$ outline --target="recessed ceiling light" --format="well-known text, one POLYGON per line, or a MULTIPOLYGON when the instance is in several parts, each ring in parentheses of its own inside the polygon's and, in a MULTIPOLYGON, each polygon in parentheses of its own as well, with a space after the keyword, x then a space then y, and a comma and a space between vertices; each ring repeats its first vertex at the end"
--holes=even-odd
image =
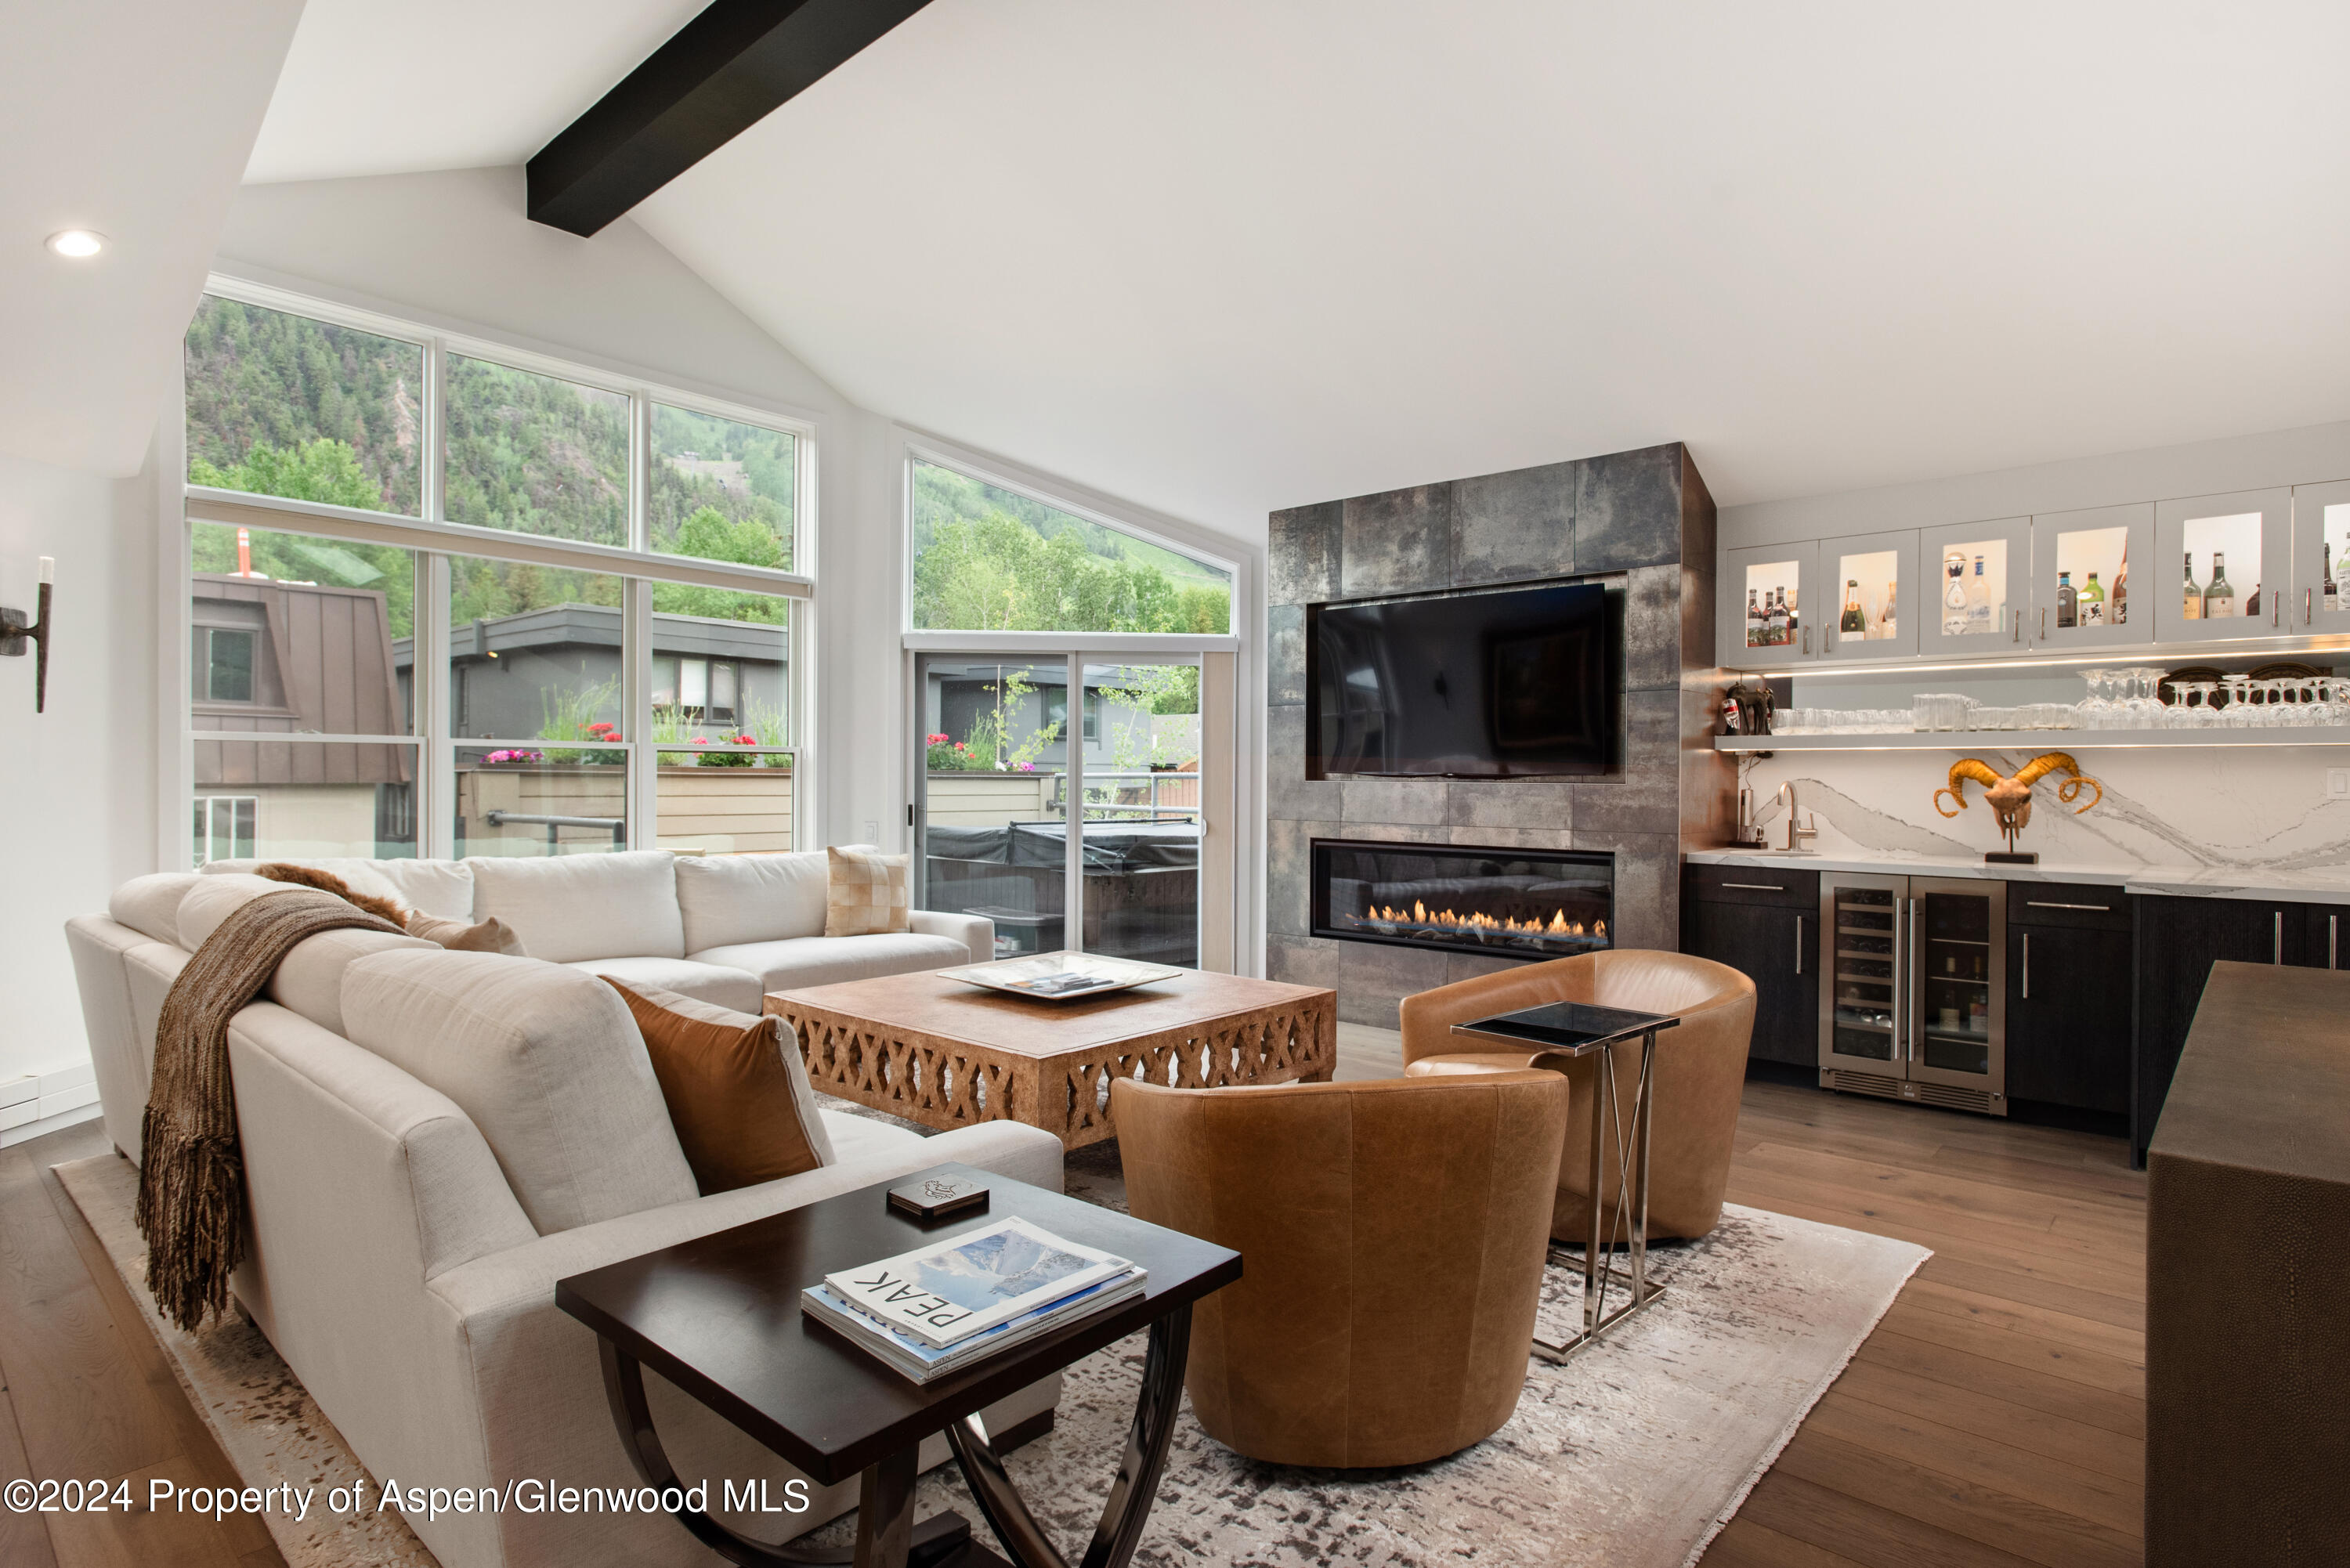
POLYGON ((103 250, 106 242, 103 236, 92 231, 78 229, 68 229, 50 235, 47 241, 47 248, 61 256, 80 259, 95 256, 103 250))

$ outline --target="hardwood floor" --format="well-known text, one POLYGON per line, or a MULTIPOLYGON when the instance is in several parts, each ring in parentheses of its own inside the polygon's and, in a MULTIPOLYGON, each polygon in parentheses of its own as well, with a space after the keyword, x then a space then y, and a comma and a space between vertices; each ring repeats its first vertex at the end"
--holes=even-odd
MULTIPOLYGON (((2122 1141, 1766 1084, 1748 1085, 1729 1195, 1733 1201, 1914 1241, 1935 1251, 1704 1559, 1710 1568, 2101 1568, 2142 1561, 2144 1176, 2129 1171, 2122 1141)), ((0 1152, 0 1477, 172 1477, 192 1484, 224 1484, 233 1474, 48 1165, 106 1149, 95 1122, 0 1152)), ((283 1562, 257 1520, 222 1524, 138 1511, 128 1515, 0 1515, 0 1564, 36 1568, 156 1563, 263 1568, 283 1562)), ((1398 1071, 1393 1034, 1342 1027, 1340 1076, 1385 1076, 1398 1071)))

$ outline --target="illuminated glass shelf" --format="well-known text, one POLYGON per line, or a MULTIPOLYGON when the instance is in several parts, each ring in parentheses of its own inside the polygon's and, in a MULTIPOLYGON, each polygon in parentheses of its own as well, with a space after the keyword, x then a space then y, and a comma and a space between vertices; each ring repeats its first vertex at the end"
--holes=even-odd
POLYGON ((2022 749, 2074 751, 2095 748, 2200 746, 2324 746, 2350 744, 2350 726, 2310 726, 2270 729, 1979 731, 1714 737, 1714 749, 1724 752, 1918 749, 1948 750, 2022 749))

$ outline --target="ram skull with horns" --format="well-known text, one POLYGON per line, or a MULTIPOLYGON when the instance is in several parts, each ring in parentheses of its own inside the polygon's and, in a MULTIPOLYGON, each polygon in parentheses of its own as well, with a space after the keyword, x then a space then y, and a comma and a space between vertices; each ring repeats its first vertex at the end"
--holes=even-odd
POLYGON ((2057 791, 2060 801, 2069 804, 2086 787, 2096 794, 2075 812, 2085 812, 2102 801, 2102 786, 2094 779, 2082 774, 2073 756, 2060 751, 2038 755, 2012 776, 2002 776, 1983 761, 1969 758, 1955 763, 1950 772, 1948 787, 1937 790, 1933 803, 1940 815, 1953 817, 1968 805, 1963 794, 1964 781, 1971 778, 1985 785, 1984 798, 1991 806, 2012 852, 2018 836, 2031 820, 2033 784, 2049 774, 2060 771, 2071 775, 2057 791), (1950 795, 1956 809, 1943 809, 1941 800, 1950 795))

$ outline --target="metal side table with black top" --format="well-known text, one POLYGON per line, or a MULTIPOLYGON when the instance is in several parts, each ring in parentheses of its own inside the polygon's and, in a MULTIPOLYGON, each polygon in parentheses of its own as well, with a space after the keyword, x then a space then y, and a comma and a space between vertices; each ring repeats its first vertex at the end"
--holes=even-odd
POLYGON ((557 1282, 557 1306, 598 1333, 608 1398, 625 1449, 640 1480, 660 1490, 681 1484, 652 1423, 641 1374, 647 1366, 822 1485, 860 1477, 858 1535, 853 1551, 756 1541, 688 1506, 674 1511, 681 1525, 726 1560, 753 1568, 850 1562, 861 1568, 996 1568, 1008 1561, 972 1539, 969 1523, 951 1511, 915 1523, 912 1520, 919 1443, 943 1430, 985 1519, 1018 1568, 1066 1568, 1018 1493, 977 1415, 983 1407, 1139 1330, 1150 1331, 1142 1386, 1118 1469, 1082 1568, 1123 1568, 1141 1535, 1180 1405, 1192 1303, 1242 1276, 1239 1252, 967 1165, 949 1164, 857 1190, 557 1282), (888 1188, 938 1175, 982 1181, 991 1189, 986 1222, 1018 1216, 1067 1240, 1131 1259, 1149 1272, 1145 1293, 921 1386, 802 1312, 801 1291, 833 1272, 898 1254, 971 1226, 973 1217, 926 1223, 889 1207, 888 1188))
POLYGON ((1539 1052, 1527 1065, 1565 1073, 1575 1059, 1596 1056, 1591 1105, 1587 1210, 1590 1223, 1583 1259, 1584 1295, 1581 1328, 1565 1342, 1534 1341, 1534 1353, 1552 1362, 1565 1361, 1653 1302, 1663 1291, 1647 1279, 1648 1186, 1657 1034, 1679 1024, 1679 1018, 1565 1001, 1452 1026, 1455 1033, 1520 1049, 1532 1044, 1539 1052), (1641 1040, 1640 1062, 1627 1119, 1619 1096, 1613 1048, 1637 1036, 1641 1040), (1612 1146, 1619 1174, 1615 1202, 1602 1207, 1605 1155, 1612 1146), (1620 1241, 1627 1249, 1628 1275, 1602 1261, 1620 1241), (1609 1308, 1609 1290, 1619 1282, 1628 1288, 1624 1303, 1609 1308))

